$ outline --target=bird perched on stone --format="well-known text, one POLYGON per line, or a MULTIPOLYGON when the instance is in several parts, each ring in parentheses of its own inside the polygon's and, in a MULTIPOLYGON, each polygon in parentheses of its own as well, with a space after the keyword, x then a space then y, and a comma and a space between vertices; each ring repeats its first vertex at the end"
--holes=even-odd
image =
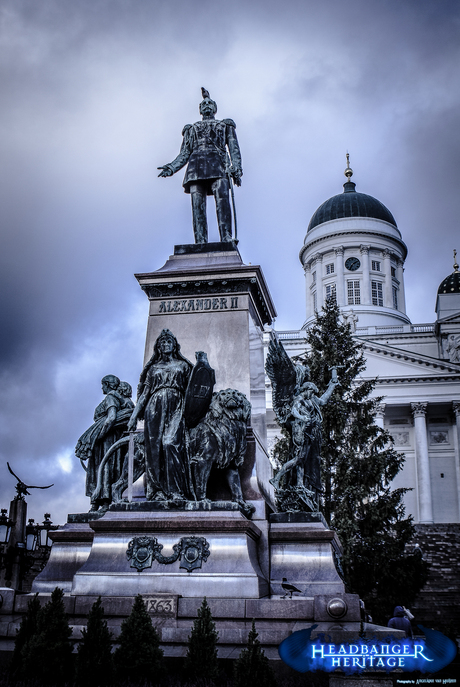
POLYGON ((287 583, 287 578, 283 577, 282 583, 282 587, 285 592, 285 593, 282 598, 284 598, 289 594, 290 594, 290 598, 292 598, 292 594, 295 593, 303 593, 298 588, 291 584, 287 583))

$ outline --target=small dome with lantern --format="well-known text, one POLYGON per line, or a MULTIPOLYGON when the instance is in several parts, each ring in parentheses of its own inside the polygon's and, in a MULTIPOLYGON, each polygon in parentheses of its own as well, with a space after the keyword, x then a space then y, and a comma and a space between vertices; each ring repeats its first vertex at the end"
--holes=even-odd
POLYGON ((454 271, 442 281, 438 289, 438 294, 443 294, 460 293, 460 275, 459 266, 456 259, 457 252, 458 251, 454 250, 454 271))

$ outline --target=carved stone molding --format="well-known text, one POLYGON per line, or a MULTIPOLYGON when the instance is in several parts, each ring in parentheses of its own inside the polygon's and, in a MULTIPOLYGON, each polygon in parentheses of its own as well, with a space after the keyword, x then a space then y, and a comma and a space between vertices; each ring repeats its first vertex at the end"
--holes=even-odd
POLYGON ((457 423, 460 419, 460 401, 453 401, 452 406, 456 417, 457 423))
POLYGON ((389 249, 386 248, 382 250, 382 254, 383 258, 389 258, 391 257, 391 253, 389 249))
POLYGON ((344 252, 344 246, 336 246, 338 247, 334 247, 335 254, 337 257, 342 256, 343 256, 344 252))
POLYGON ((414 417, 425 417, 426 415, 427 410, 428 402, 416 402, 410 404, 412 413, 413 413, 414 417))
POLYGON ((371 245, 360 245, 360 253, 363 255, 367 255, 369 254, 370 246, 371 245))

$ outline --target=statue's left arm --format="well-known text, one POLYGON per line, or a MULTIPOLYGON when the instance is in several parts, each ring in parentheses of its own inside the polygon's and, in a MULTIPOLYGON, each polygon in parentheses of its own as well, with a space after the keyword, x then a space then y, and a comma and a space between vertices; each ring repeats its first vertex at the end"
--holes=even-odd
POLYGON ((234 121, 230 119, 225 119, 224 121, 226 125, 226 140, 231 162, 230 173, 236 186, 241 186, 241 178, 243 174, 241 154, 236 134, 236 125, 234 121))

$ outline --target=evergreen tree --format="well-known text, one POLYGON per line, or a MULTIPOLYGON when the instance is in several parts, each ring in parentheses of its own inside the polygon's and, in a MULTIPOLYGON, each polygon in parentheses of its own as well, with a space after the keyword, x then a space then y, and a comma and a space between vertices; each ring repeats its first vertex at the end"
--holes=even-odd
POLYGON ((272 668, 261 647, 255 625, 254 619, 252 622, 252 628, 248 636, 247 648, 242 650, 238 659, 236 660, 234 670, 234 687, 253 687, 257 686, 264 687, 275 687, 276 682, 272 668))
POLYGON ((76 662, 76 683, 83 686, 94 687, 113 683, 114 669, 111 651, 112 645, 112 635, 107 626, 107 622, 104 618, 104 610, 102 605, 100 596, 93 605, 88 616, 87 628, 82 630, 82 640, 78 648, 78 654, 76 662))
POLYGON ((21 652, 22 662, 18 677, 26 680, 35 679, 48 686, 68 682, 73 678, 72 653, 72 645, 70 638, 72 631, 65 612, 63 598, 64 594, 62 589, 56 587, 51 596, 51 600, 38 611, 35 631, 24 645, 21 652))
POLYGON ((311 371, 311 379, 323 394, 331 377, 331 366, 337 366, 340 381, 327 405, 323 406, 322 478, 323 491, 321 509, 330 526, 336 530, 343 546, 342 564, 346 582, 351 591, 360 595, 376 622, 386 623, 396 604, 409 605, 426 580, 426 564, 417 556, 406 555, 405 549, 414 534, 413 518, 405 516, 403 497, 407 489, 391 489, 391 482, 402 468, 405 456, 395 451, 390 434, 375 424, 376 409, 382 398, 369 398, 377 380, 363 380, 360 376, 367 366, 361 345, 353 339, 349 324, 341 321, 339 307, 330 298, 307 333, 307 342, 310 349, 307 358, 311 371))
POLYGON ((33 598, 29 600, 26 613, 23 617, 18 631, 17 631, 12 659, 10 667, 10 673, 13 678, 17 677, 21 674, 22 658, 22 653, 25 646, 37 632, 37 627, 38 617, 40 610, 40 602, 38 598, 38 594, 35 594, 33 598))
POLYGON ((218 632, 216 631, 210 608, 205 597, 198 611, 198 617, 194 621, 191 633, 188 639, 188 649, 186 657, 185 668, 187 679, 199 679, 211 681, 215 680, 218 675, 217 650, 218 632))
POLYGON ((162 666, 163 651, 160 647, 160 637, 153 625, 141 595, 137 594, 130 616, 122 622, 119 640, 119 646, 114 653, 115 664, 119 677, 134 682, 153 682, 158 679, 162 666))

